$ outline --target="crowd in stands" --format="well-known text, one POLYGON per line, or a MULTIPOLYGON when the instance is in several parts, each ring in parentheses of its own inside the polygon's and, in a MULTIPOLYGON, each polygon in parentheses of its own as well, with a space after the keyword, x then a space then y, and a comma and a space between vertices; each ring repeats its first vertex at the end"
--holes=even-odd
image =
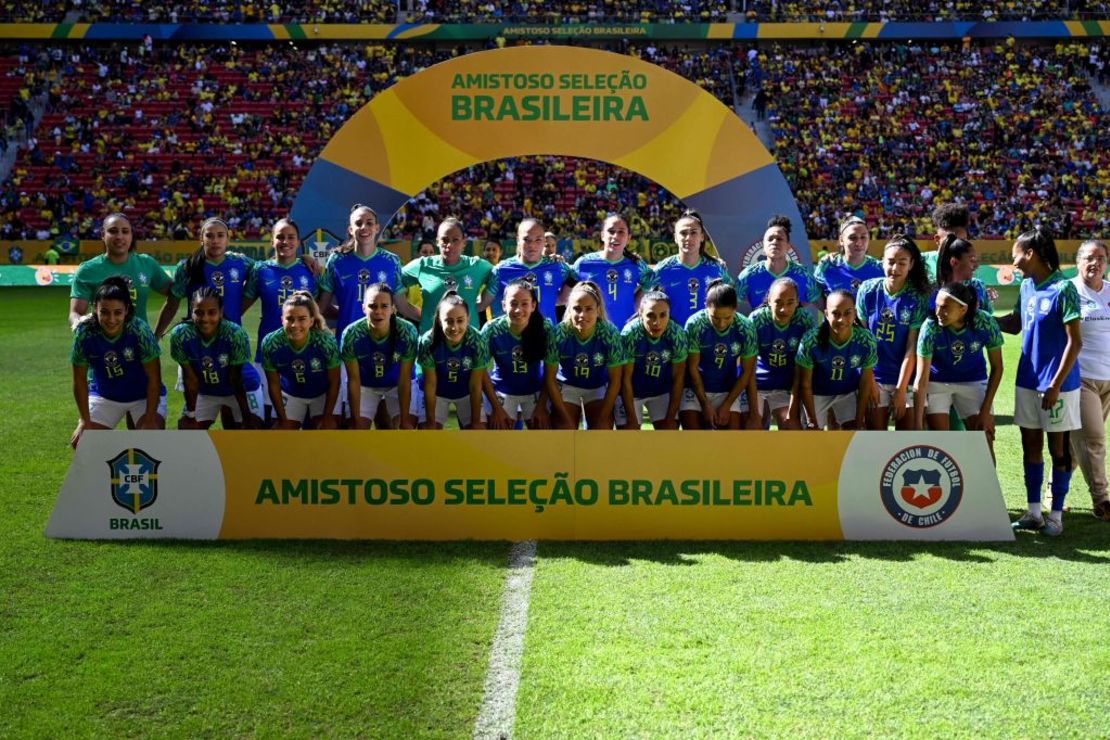
POLYGON ((794 192, 811 238, 835 238, 838 220, 859 210, 878 233, 922 233, 934 201, 965 201, 973 205, 972 235, 1012 237, 1040 222, 1068 239, 1103 232, 1110 226, 1110 119, 1090 86, 1088 73, 1105 78, 1106 48, 1097 44, 1017 45, 1012 40, 974 44, 831 45, 808 48, 769 48, 759 54, 774 136, 776 157, 794 192))
POLYGON ((179 23, 277 23, 300 22, 337 23, 397 23, 397 3, 386 0, 274 0, 270 2, 210 2, 206 0, 194 0, 190 2, 146 3, 134 0, 0 0, 0 22, 179 23))
POLYGON ((748 21, 771 22, 800 22, 914 21, 923 22, 962 20, 1038 20, 1104 17, 1110 12, 1110 4, 1093 0, 974 0, 832 0, 818 2, 812 0, 748 0, 746 13, 748 21))
POLYGON ((408 20, 416 22, 463 22, 521 22, 553 24, 612 22, 655 23, 696 23, 725 22, 732 11, 730 0, 681 0, 677 3, 665 0, 516 0, 506 3, 489 0, 417 0, 416 7, 408 20))

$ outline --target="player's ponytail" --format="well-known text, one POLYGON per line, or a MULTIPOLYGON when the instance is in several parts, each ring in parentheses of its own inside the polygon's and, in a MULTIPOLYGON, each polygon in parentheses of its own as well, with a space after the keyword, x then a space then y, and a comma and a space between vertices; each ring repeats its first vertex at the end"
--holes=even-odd
POLYGON ((1041 226, 1037 226, 1033 229, 1023 233, 1017 238, 1016 243, 1023 251, 1028 250, 1034 251, 1046 265, 1050 273, 1056 272, 1060 267, 1060 260, 1055 242, 1050 232, 1041 226))
POLYGON ((89 331, 96 332, 102 331, 97 314, 96 307, 101 301, 112 300, 121 302, 125 308, 125 323, 130 322, 135 314, 135 307, 131 295, 131 285, 130 278, 122 275, 117 275, 106 278, 97 289, 92 298, 93 311, 87 316, 83 318, 81 323, 87 325, 89 331))
POLYGON ((464 299, 454 290, 448 290, 442 297, 437 305, 434 319, 432 327, 432 332, 431 351, 434 353, 441 345, 446 343, 446 338, 441 321, 441 314, 445 306, 449 309, 457 306, 461 306, 469 318, 470 312, 469 307, 464 299))
POLYGON ((936 285, 939 287, 951 282, 952 271, 951 258, 960 259, 975 248, 970 242, 958 237, 953 233, 949 233, 940 244, 937 252, 936 285))

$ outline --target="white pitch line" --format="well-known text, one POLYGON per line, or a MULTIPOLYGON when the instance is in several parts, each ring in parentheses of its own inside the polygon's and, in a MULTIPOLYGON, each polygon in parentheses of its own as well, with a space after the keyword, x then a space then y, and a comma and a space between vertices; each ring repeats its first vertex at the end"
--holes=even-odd
POLYGON ((499 624, 492 645, 481 708, 475 723, 473 735, 474 740, 505 739, 511 738, 515 719, 515 706, 520 677, 522 655, 527 627, 530 595, 537 544, 535 540, 514 543, 509 556, 509 572, 506 579, 499 624))

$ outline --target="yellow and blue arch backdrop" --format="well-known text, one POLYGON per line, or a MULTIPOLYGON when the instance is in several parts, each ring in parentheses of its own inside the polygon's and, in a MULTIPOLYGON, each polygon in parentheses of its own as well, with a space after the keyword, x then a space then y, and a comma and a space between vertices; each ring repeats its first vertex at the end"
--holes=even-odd
POLYGON ((482 162, 526 155, 562 155, 601 160, 634 171, 662 185, 700 213, 722 257, 734 265, 743 251, 761 237, 768 215, 781 212, 796 224, 794 244, 803 256, 810 252, 791 190, 770 154, 752 132, 730 109, 697 85, 663 68, 623 55, 591 49, 550 46, 529 46, 478 52, 435 65, 378 94, 336 133, 311 169, 295 201, 292 214, 306 234, 320 227, 343 235, 350 206, 357 202, 371 204, 384 220, 429 185, 457 171, 482 162))

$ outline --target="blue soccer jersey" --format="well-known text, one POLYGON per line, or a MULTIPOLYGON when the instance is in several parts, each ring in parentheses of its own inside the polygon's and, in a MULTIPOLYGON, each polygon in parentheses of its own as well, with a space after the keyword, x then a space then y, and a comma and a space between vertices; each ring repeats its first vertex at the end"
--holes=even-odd
POLYGON ((649 398, 671 393, 674 380, 674 363, 686 362, 687 354, 687 337, 684 330, 673 320, 669 321, 662 335, 657 339, 651 339, 642 322, 637 320, 628 324, 622 331, 626 364, 632 367, 632 390, 635 398, 649 398))
POLYGON ((142 364, 160 357, 160 348, 151 328, 144 322, 134 318, 125 323, 118 336, 109 338, 98 330, 93 330, 91 322, 87 318, 77 325, 71 351, 71 363, 75 366, 89 367, 89 393, 113 401, 124 403, 146 399, 147 376, 142 364))
POLYGON ((337 334, 341 336, 346 327, 364 318, 362 305, 366 289, 373 284, 385 282, 395 293, 401 289, 401 263, 397 256, 385 249, 377 248, 369 256, 363 257, 354 251, 345 253, 333 252, 319 278, 319 290, 333 294, 335 301, 338 305, 337 334))
POLYGON ((607 319, 618 328, 623 326, 635 313, 635 298, 637 291, 646 290, 653 282, 652 273, 646 262, 623 257, 615 262, 611 262, 606 259, 603 252, 592 252, 583 255, 574 263, 573 272, 578 281, 594 281, 601 289, 605 303, 607 319))
POLYGON ((884 271, 880 261, 870 255, 866 255, 863 262, 857 266, 851 265, 843 255, 837 254, 818 261, 814 271, 814 279, 821 293, 826 296, 835 290, 846 290, 855 295, 863 282, 870 279, 884 277, 884 271))
POLYGON ((185 260, 181 260, 176 267, 171 294, 179 299, 190 298, 194 291, 203 287, 212 287, 222 295, 224 319, 240 326, 242 322, 241 307, 245 289, 255 265, 254 261, 244 255, 230 251, 217 263, 205 260, 203 268, 204 278, 203 284, 192 284, 185 264, 185 260))
POLYGON ((698 354, 698 368, 705 392, 717 393, 730 391, 741 373, 739 366, 740 361, 757 356, 758 351, 755 331, 749 319, 736 312, 731 324, 722 332, 717 330, 704 309, 690 317, 685 327, 688 340, 687 351, 689 355, 698 354))
POLYGON ((713 280, 722 279, 732 285, 732 280, 723 266, 715 260, 702 256, 697 263, 691 267, 685 265, 678 256, 674 255, 663 260, 657 264, 654 273, 655 284, 670 298, 670 319, 681 326, 685 326, 690 317, 705 307, 705 299, 708 286, 713 280))
POLYGON ((452 346, 445 340, 441 341, 436 349, 432 347, 432 330, 428 331, 420 337, 418 348, 418 363, 423 370, 433 369, 436 373, 436 385, 435 392, 437 397, 449 399, 458 399, 469 395, 471 374, 475 371, 488 369, 490 364, 489 351, 478 330, 469 325, 462 340, 456 345, 452 346))
POLYGON ((340 366, 338 346, 333 335, 329 331, 309 330, 308 341, 299 349, 294 349, 284 331, 278 330, 266 336, 263 341, 262 352, 262 366, 266 372, 275 372, 279 375, 281 388, 284 393, 297 398, 311 399, 326 393, 328 389, 328 371, 340 366))
POLYGON ((877 344, 878 360, 875 370, 876 381, 881 384, 897 384, 902 364, 905 357, 910 332, 920 329, 927 315, 928 298, 906 285, 893 295, 886 293, 883 277, 866 281, 860 286, 856 300, 857 316, 873 335, 877 344))
POLYGON ((817 284, 808 269, 800 264, 788 261, 785 269, 777 275, 770 270, 765 259, 748 266, 737 276, 736 287, 739 300, 746 301, 753 309, 761 306, 772 283, 782 277, 789 277, 797 286, 800 303, 812 303, 818 300, 820 293, 817 284))
POLYGON ((812 329, 802 338, 796 358, 796 366, 813 370, 811 382, 814 395, 831 396, 857 392, 862 371, 876 366, 877 358, 876 340, 866 329, 853 325, 851 336, 842 344, 837 344, 830 339, 823 347, 818 341, 819 326, 812 329))
POLYGON ((253 391, 260 387, 260 379, 257 372, 250 363, 249 337, 242 327, 225 319, 220 322, 213 337, 207 341, 203 339, 192 322, 179 323, 172 331, 170 337, 171 356, 180 365, 189 365, 200 381, 199 393, 204 395, 229 396, 235 393, 229 381, 230 367, 240 366, 244 390, 253 391))
POLYGON ((580 339, 572 327, 566 321, 556 325, 556 341, 559 359, 558 381, 570 386, 583 389, 596 389, 605 386, 609 379, 608 369, 624 365, 624 344, 618 329, 608 321, 599 319, 591 335, 585 339, 580 339))
POLYGON ((545 257, 538 262, 530 265, 516 257, 512 257, 494 266, 487 281, 486 289, 494 298, 493 306, 500 310, 504 288, 514 280, 523 279, 534 286, 538 295, 540 312, 544 318, 554 320, 556 313, 557 299, 563 286, 569 282, 574 283, 574 275, 570 267, 564 262, 545 257))
POLYGON ((296 291, 305 291, 316 295, 316 280, 311 270, 300 259, 284 267, 275 260, 268 260, 257 264, 244 288, 244 297, 248 300, 258 300, 261 314, 257 338, 256 361, 261 361, 261 345, 264 337, 282 327, 282 307, 286 299, 296 291))
POLYGON ((1004 341, 996 320, 987 312, 980 310, 974 320, 966 321, 964 328, 957 330, 950 327, 941 327, 934 318, 927 319, 923 325, 918 338, 917 353, 920 357, 931 358, 930 380, 949 383, 982 381, 987 378, 986 352, 1002 347, 1004 341))
POLYGON ((816 325, 816 319, 809 311, 802 309, 796 310, 790 321, 784 326, 778 325, 774 320, 772 310, 768 305, 757 310, 749 317, 755 330, 759 353, 756 364, 756 378, 757 388, 762 391, 792 389, 795 375, 795 359, 802 337, 816 325))
POLYGON ((508 316, 501 316, 487 323, 481 330, 482 339, 486 344, 491 358, 490 377, 496 391, 508 395, 531 395, 541 391, 545 366, 557 367, 559 360, 555 327, 549 320, 544 319, 545 341, 544 357, 537 361, 530 362, 525 359, 522 338, 511 331, 508 316))
MULTIPOLYGON (((1037 285, 1031 278, 1024 279, 1021 284, 1015 311, 1021 310, 1022 333, 1022 348, 1016 376, 1016 386, 1044 393, 1049 388, 1064 356, 1067 339, 1065 324, 1081 319, 1078 294, 1073 283, 1065 278, 1062 272, 1057 271, 1037 285)), ((1079 362, 1076 362, 1062 384, 1061 391, 1070 391, 1079 388, 1080 382, 1079 362)))
POLYGON ((352 324, 343 332, 340 344, 340 357, 343 362, 358 362, 360 385, 371 388, 389 388, 399 385, 400 369, 403 362, 415 363, 418 345, 418 334, 415 326, 402 318, 396 317, 397 336, 392 341, 388 334, 380 340, 371 335, 369 323, 365 319, 352 324))
MULTIPOLYGON (((985 284, 980 280, 976 278, 972 278, 963 284, 971 288, 976 292, 978 303, 978 308, 993 315, 994 307, 985 284)), ((934 315, 937 301, 938 290, 932 290, 929 300, 928 311, 930 315, 934 315)))

